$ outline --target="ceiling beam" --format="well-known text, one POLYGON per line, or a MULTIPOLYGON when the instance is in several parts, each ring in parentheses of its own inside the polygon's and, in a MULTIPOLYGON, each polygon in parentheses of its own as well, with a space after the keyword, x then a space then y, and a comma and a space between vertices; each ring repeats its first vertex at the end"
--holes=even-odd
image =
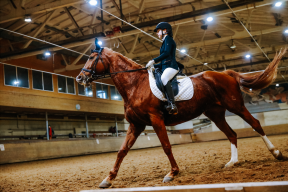
MULTIPOLYGON (((247 51, 243 51, 245 52, 235 52, 231 54, 218 55, 217 57, 212 56, 206 59, 208 63, 217 62, 224 62, 225 60, 239 58, 244 58, 244 57, 247 53, 247 51)), ((266 47, 263 49, 266 53, 278 51, 282 48, 286 46, 286 44, 281 44, 283 45, 279 45, 268 47, 266 47)), ((259 55, 263 54, 261 50, 257 47, 249 50, 249 54, 253 56, 254 55, 259 55)))
POLYGON ((68 63, 64 55, 62 53, 61 56, 62 57, 64 62, 67 67, 68 65, 68 63))
MULTIPOLYGON (((33 52, 27 53, 28 51, 27 49, 26 52, 21 54, 14 52, 9 53, 9 55, 5 54, 6 55, 3 55, 1 59, 7 60, 17 58, 27 57, 27 55, 35 55, 40 54, 39 51, 31 50, 33 52)), ((70 42, 68 46, 74 46, 74 47, 88 44, 94 41, 94 38, 93 37, 88 35, 89 36, 84 36, 86 40, 80 41, 77 40, 79 39, 71 39, 70 42), (87 39, 87 38, 93 38, 93 39, 87 39)), ((226 37, 226 39, 222 38, 218 38, 215 40, 211 40, 198 43, 193 44, 189 44, 191 48, 192 47, 203 46, 203 44, 207 45, 207 43, 210 44, 218 44, 218 43, 227 41, 231 39, 231 37, 226 37)), ((142 32, 137 30, 133 30, 133 31, 117 34, 110 38, 103 38, 103 40, 108 39, 116 39, 122 37, 133 35, 135 35, 142 32)), ((134 57, 144 57, 146 56, 159 54, 159 50, 155 50, 157 51, 152 51, 144 53, 138 54, 134 54, 134 57)), ((260 7, 272 4, 275 1, 271 0, 265 0, 265 1, 258 3, 255 4, 255 7, 260 7)), ((191 23, 189 22, 194 22, 194 20, 188 19, 183 19, 183 20, 170 23, 173 25, 171 26, 182 24, 191 23)), ((221 16, 229 14, 231 14, 231 10, 226 10, 221 12, 213 14, 216 16, 221 16)), ((235 8, 234 10, 235 12, 244 11, 248 11, 246 10, 251 8, 249 7, 244 6, 244 7, 235 8)), ((269 33, 282 30, 284 29, 279 28, 275 30, 274 29, 276 28, 273 28, 274 31, 271 31, 263 30, 262 33, 266 31, 266 33, 269 33)), ((201 20, 207 16, 203 15, 195 18, 197 19, 195 20, 201 20)), ((53 48, 50 46, 51 49, 55 50, 59 50, 62 48, 53 48)), ((238 37, 241 38, 241 35, 238 34, 238 35, 234 37, 238 37)), ((261 31, 257 31, 260 33, 257 35, 261 35, 261 31)), ((247 37, 248 34, 247 34, 243 37, 247 37)), ((288 1, 288 0, 284 0, 284 1, 288 1)))
POLYGON ((79 27, 79 26, 75 20, 70 12, 67 8, 68 7, 64 7, 64 9, 70 19, 75 27, 77 28, 80 34, 82 34, 83 37, 84 35, 82 31, 79 27))
POLYGON ((15 20, 20 19, 25 17, 25 15, 31 15, 48 12, 64 7, 72 6, 72 5, 84 3, 87 1, 83 0, 62 0, 60 1, 56 1, 42 5, 28 9, 24 10, 23 9, 11 10, 10 14, 5 16, 2 16, 0 22, 0 24, 3 23, 15 20))
POLYGON ((25 10, 25 6, 26 0, 21 0, 21 8, 25 10))
POLYGON ((132 0, 126 0, 128 3, 138 9, 139 9, 139 5, 135 2, 132 0))
MULTIPOLYGON (((42 54, 46 51, 48 50, 51 51, 58 51, 63 49, 63 48, 45 44, 46 45, 38 46, 37 48, 33 48, 18 50, 16 51, 3 54, 1 54, 0 59, 0 61, 6 61, 14 59, 18 59, 35 55, 42 54)), ((62 46, 66 48, 70 48, 79 46, 93 43, 94 42, 96 37, 105 37, 103 33, 96 33, 98 34, 93 34, 82 37, 73 38, 68 40, 63 41, 55 42, 55 44, 62 46)))
POLYGON ((14 2, 13 0, 10 0, 11 3, 15 10, 16 8, 17 10, 17 7, 14 2))
MULTIPOLYGON (((45 26, 48 21, 49 23, 49 21, 52 17, 55 11, 56 10, 53 10, 50 15, 40 26, 32 36, 33 37, 37 37, 37 36, 42 30, 45 26)), ((24 49, 28 47, 32 42, 34 40, 29 40, 29 41, 25 43, 22 49, 24 49)))
MULTIPOLYGON (((128 55, 127 56, 127 57, 131 57, 129 56, 134 54, 133 53, 136 47, 138 40, 140 34, 138 33, 135 38, 134 41, 134 42, 130 51, 128 55)), ((140 4, 139 13, 140 14, 141 14, 144 8, 144 1, 146 0, 141 0, 140 4)), ((139 16, 138 16, 135 21, 135 23, 138 23, 139 21, 139 16)))
MULTIPOLYGON (((174 22, 176 21, 199 16, 204 15, 208 13, 213 13, 228 10, 231 12, 227 6, 226 4, 222 4, 220 5, 219 5, 203 9, 192 11, 190 12, 177 15, 164 18, 162 18, 146 22, 139 23, 134 25, 139 28, 154 26, 163 21, 168 22, 174 22)), ((263 2, 263 0, 239 0, 241 1, 230 2, 229 4, 231 8, 235 8, 244 6, 248 4, 259 2, 263 2)), ((134 30, 134 28, 130 26, 124 26, 122 29, 122 31, 129 31, 134 30)))
POLYGON ((123 15, 120 9, 115 1, 116 0, 111 0, 111 1, 113 4, 118 13, 119 13, 120 17, 121 18, 127 21, 126 16, 125 18, 124 13, 123 15))
MULTIPOLYGON (((95 8, 93 14, 91 21, 91 25, 93 26, 94 25, 96 20, 96 16, 98 12, 99 9, 97 8, 95 8)), ((91 34, 93 34, 93 30, 91 27, 91 34)))
MULTIPOLYGON (((250 37, 250 36, 246 31, 242 31, 240 32, 236 32, 233 36, 229 36, 215 39, 203 41, 201 41, 194 43, 183 45, 182 46, 188 49, 189 48, 205 46, 210 45, 217 44, 228 41, 232 39, 240 39, 250 37)), ((271 33, 276 32, 283 31, 285 28, 285 26, 279 26, 281 27, 276 27, 268 29, 257 31, 251 32, 252 36, 259 35, 263 34, 262 35, 271 33)), ((159 52, 159 50, 155 50, 153 51, 142 53, 134 54, 134 57, 143 57, 152 54, 152 55, 160 53, 159 52)))
POLYGON ((86 55, 86 53, 91 47, 94 43, 91 43, 82 53, 82 54, 77 57, 73 62, 71 65, 76 65, 78 61, 82 58, 85 53, 86 55))
POLYGON ((14 49, 10 41, 11 40, 7 40, 9 46, 12 52, 13 50, 14 52, 14 49))
MULTIPOLYGON (((200 47, 197 47, 196 53, 194 54, 194 58, 197 58, 198 56, 198 52, 199 54, 200 47)), ((206 34, 207 29, 206 31, 205 29, 201 39, 201 42, 203 42, 206 34)))

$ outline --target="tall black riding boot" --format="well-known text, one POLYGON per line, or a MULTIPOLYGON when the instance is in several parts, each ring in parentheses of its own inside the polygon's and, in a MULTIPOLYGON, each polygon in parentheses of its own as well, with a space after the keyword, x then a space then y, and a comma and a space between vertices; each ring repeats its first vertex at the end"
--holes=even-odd
POLYGON ((172 88, 171 82, 170 81, 164 86, 165 90, 166 98, 167 98, 168 106, 166 106, 166 108, 170 115, 171 114, 177 114, 178 112, 177 106, 175 105, 174 94, 172 88))

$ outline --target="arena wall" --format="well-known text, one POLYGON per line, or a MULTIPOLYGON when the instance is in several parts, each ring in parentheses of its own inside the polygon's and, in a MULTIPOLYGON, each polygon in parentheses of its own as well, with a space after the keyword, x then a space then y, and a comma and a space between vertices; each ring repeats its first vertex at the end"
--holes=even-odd
MULTIPOLYGON (((41 135, 45 136, 46 130, 45 118, 27 118, 27 116, 22 116, 19 118, 14 118, 0 117, 0 136, 23 135, 41 135)), ((70 133, 74 134, 78 134, 82 133, 82 130, 86 132, 85 123, 85 119, 80 120, 78 119, 70 119, 64 117, 64 119, 52 119, 54 118, 49 119, 49 124, 53 128, 55 135, 58 135, 57 138, 61 138, 60 134, 61 135, 67 135, 70 133)), ((97 131, 108 131, 109 127, 115 126, 115 120, 100 120, 95 118, 94 120, 88 120, 88 127, 90 132, 97 131)), ((125 130, 125 124, 124 120, 117 121, 118 130, 125 130)), ((18 138, 8 138, 15 140, 18 138)))
MULTIPOLYGON (((199 142, 208 141, 219 140, 223 140, 227 139, 226 135, 221 131, 212 131, 214 132, 201 133, 197 133, 196 136, 195 141, 199 142)), ((278 125, 264 126, 263 129, 264 131, 267 136, 271 135, 288 134, 288 124, 280 124, 282 125, 278 125)), ((254 137, 259 136, 259 134, 251 128, 244 128, 240 129, 233 129, 237 134, 237 138, 254 137)))
MULTIPOLYGON (((36 160, 56 158, 74 156, 100 153, 107 152, 114 152, 119 150, 122 143, 125 138, 123 137, 113 138, 108 138, 82 139, 72 139, 63 141, 59 140, 44 141, 26 141, 14 143, 5 143, 4 146, 5 150, 0 152, 0 164, 20 162, 36 160)), ((137 140, 132 149, 138 149, 161 146, 161 143, 156 135, 151 135, 147 136, 140 136, 137 140)), ((168 136, 170 141, 172 145, 178 144, 191 143, 192 141, 190 134, 169 134, 168 136)))
MULTIPOLYGON (((278 125, 282 125, 287 124, 288 126, 288 110, 278 110, 276 111, 269 111, 265 112, 257 113, 252 114, 253 117, 257 119, 260 123, 262 127, 269 126, 278 125)), ((238 116, 226 116, 226 120, 227 122, 233 130, 235 129, 239 129, 250 128, 252 127, 240 117, 238 116)), ((218 127, 212 122, 212 131, 220 131, 218 127)), ((286 105, 288 106, 287 104, 284 105, 286 105)))

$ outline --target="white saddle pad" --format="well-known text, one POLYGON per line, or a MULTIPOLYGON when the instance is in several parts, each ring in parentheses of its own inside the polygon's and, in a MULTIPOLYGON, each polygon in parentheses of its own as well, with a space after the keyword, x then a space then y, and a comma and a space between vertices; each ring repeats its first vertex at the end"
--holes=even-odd
MULTIPOLYGON (((177 76, 177 81, 181 83, 178 84, 179 88, 179 91, 177 95, 175 97, 175 101, 189 100, 193 97, 194 91, 192 80, 189 77, 185 76, 177 76)), ((163 101, 167 101, 167 100, 164 95, 158 88, 156 84, 156 81, 151 68, 148 69, 149 77, 149 82, 152 93, 159 99, 163 101)))

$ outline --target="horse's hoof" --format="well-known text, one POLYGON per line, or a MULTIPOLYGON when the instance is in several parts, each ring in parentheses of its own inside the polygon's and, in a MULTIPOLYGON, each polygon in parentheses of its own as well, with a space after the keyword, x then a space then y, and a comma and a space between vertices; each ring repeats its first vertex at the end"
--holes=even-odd
POLYGON ((231 168, 235 165, 239 163, 237 162, 233 162, 231 161, 227 163, 224 168, 227 168, 225 169, 230 168, 231 168))
POLYGON ((163 183, 166 183, 172 181, 174 179, 171 177, 167 177, 165 176, 163 180, 163 183))
POLYGON ((272 152, 274 157, 278 160, 283 160, 283 156, 281 152, 279 150, 275 150, 272 152))
POLYGON ((99 188, 109 188, 112 184, 112 183, 106 180, 103 180, 99 186, 99 188))

